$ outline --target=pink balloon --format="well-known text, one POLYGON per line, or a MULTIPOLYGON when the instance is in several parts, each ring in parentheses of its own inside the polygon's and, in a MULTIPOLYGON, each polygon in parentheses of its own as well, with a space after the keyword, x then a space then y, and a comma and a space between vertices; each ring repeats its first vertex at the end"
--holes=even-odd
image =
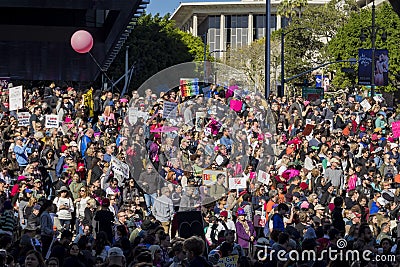
POLYGON ((92 35, 88 32, 84 30, 79 30, 74 33, 71 38, 71 45, 74 50, 79 53, 86 53, 90 51, 93 46, 93 40, 92 35))

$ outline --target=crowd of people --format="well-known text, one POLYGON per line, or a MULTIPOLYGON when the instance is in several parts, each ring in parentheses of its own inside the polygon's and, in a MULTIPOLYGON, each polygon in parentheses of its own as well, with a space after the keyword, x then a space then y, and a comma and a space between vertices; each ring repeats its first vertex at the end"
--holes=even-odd
POLYGON ((398 228, 400 193, 399 152, 398 131, 390 126, 399 119, 395 107, 389 107, 382 98, 366 98, 361 104, 353 94, 309 101, 300 97, 279 97, 271 95, 269 99, 240 87, 233 78, 225 86, 213 85, 188 94, 177 88, 164 92, 156 92, 151 89, 133 91, 126 95, 93 89, 83 91, 53 83, 43 88, 23 88, 24 109, 8 111, 7 88, 1 88, 1 99, 0 222, 0 266, 136 266, 359 266, 398 266, 400 232, 398 228), (370 258, 333 258, 323 252, 332 249, 339 251, 370 251, 370 258), (316 257, 295 259, 290 255, 294 252, 314 251, 316 257), (57 115, 59 127, 46 128, 46 115, 57 115), (29 124, 23 124, 19 112, 30 112, 29 124))

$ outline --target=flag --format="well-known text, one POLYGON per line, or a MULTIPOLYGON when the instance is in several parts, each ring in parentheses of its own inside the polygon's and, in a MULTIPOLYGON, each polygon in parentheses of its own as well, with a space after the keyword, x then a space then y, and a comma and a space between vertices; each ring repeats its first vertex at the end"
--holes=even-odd
POLYGON ((199 95, 200 91, 199 89, 198 78, 181 78, 180 81, 180 87, 181 95, 184 97, 188 96, 192 96, 199 95))

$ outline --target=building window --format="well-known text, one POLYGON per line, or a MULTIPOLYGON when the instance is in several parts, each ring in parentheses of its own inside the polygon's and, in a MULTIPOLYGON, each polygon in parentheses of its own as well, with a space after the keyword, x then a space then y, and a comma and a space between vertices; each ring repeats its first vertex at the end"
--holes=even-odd
POLYGON ((209 27, 210 29, 212 28, 219 29, 220 27, 220 16, 209 16, 208 19, 209 23, 209 27))
POLYGON ((248 32, 248 15, 226 15, 225 18, 226 38, 226 42, 227 46, 229 46, 233 48, 240 47, 247 44, 248 32))
MULTIPOLYGON (((263 38, 266 34, 265 35, 266 22, 265 18, 267 17, 264 15, 255 15, 253 21, 254 35, 254 39, 259 39, 263 38)), ((272 31, 276 30, 277 20, 277 16, 273 14, 271 14, 270 21, 270 30, 272 31)))
POLYGON ((226 20, 225 27, 228 28, 248 28, 248 15, 229 15, 225 17, 225 22, 226 20))

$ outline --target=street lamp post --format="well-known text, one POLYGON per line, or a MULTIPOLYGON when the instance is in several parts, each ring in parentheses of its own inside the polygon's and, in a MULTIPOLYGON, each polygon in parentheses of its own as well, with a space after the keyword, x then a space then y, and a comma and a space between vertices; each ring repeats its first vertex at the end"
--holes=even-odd
POLYGON ((265 97, 268 101, 270 94, 270 67, 271 63, 270 56, 271 45, 270 41, 271 33, 271 20, 270 22, 271 14, 271 0, 266 0, 266 25, 265 23, 266 28, 265 35, 266 36, 265 49, 265 97))
POLYGON ((371 26, 367 27, 361 29, 361 34, 360 38, 363 43, 366 39, 368 33, 369 35, 371 40, 372 58, 371 69, 372 67, 371 76, 371 97, 373 97, 375 92, 375 60, 376 38, 379 31, 382 31, 381 39, 385 42, 387 38, 387 34, 385 28, 380 27, 375 25, 375 0, 373 0, 372 3, 372 22, 371 26))
POLYGON ((204 46, 204 53, 203 62, 204 66, 203 64, 204 78, 204 84, 206 81, 206 69, 207 71, 206 67, 207 53, 207 33, 205 33, 203 34, 204 46))

